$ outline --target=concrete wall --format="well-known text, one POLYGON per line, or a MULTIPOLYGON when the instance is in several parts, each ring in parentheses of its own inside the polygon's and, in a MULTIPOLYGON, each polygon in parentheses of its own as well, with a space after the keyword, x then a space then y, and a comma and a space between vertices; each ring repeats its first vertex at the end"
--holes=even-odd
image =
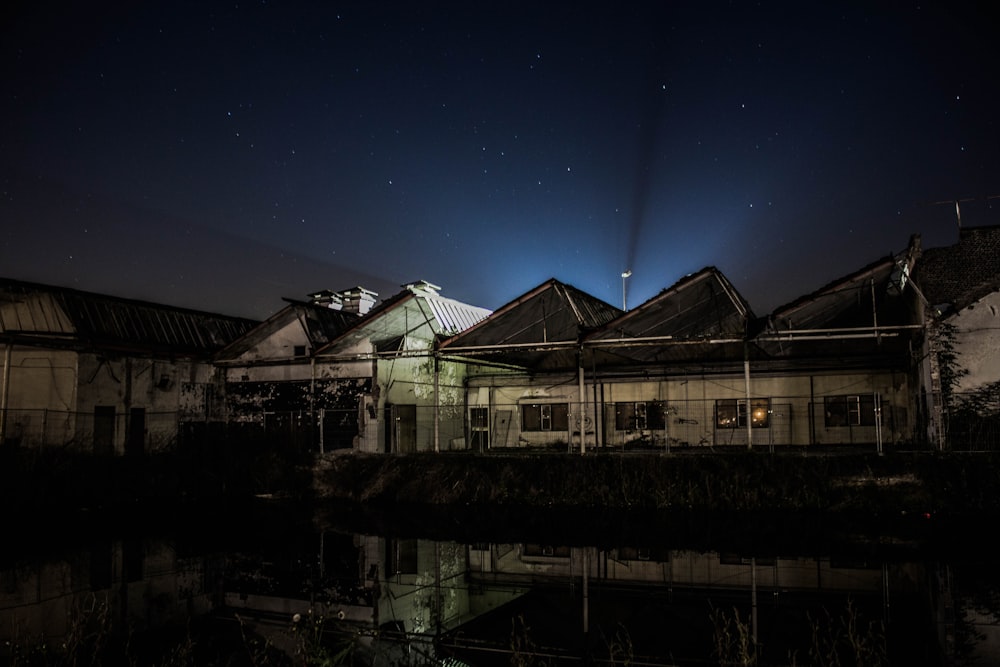
POLYGON ((1000 381, 1000 292, 995 292, 966 308, 952 317, 949 321, 957 327, 955 345, 959 365, 969 373, 960 380, 956 389, 957 393, 973 391, 987 384, 1000 381))
MULTIPOLYGON (((561 374, 534 378, 523 376, 481 376, 470 379, 468 393, 469 421, 475 424, 475 410, 488 410, 490 447, 579 445, 579 426, 582 415, 588 445, 619 446, 640 441, 649 446, 677 447, 726 445, 747 446, 747 427, 722 428, 715 422, 718 401, 728 400, 746 403, 747 385, 744 375, 693 375, 652 380, 591 381, 584 377, 584 399, 580 400, 578 376, 561 374), (525 406, 551 406, 546 410, 566 410, 569 418, 545 430, 527 428, 525 406), (662 419, 648 418, 645 429, 638 420, 623 429, 616 421, 616 409, 627 409, 636 403, 646 404, 640 409, 665 411, 662 419)), ((750 375, 750 400, 763 399, 769 411, 765 426, 752 428, 753 446, 824 444, 875 444, 880 434, 883 444, 907 442, 913 438, 914 425, 908 384, 904 373, 882 372, 836 372, 807 375, 750 375), (871 406, 881 405, 881 435, 874 424, 828 425, 824 409, 825 397, 859 396, 871 406)))

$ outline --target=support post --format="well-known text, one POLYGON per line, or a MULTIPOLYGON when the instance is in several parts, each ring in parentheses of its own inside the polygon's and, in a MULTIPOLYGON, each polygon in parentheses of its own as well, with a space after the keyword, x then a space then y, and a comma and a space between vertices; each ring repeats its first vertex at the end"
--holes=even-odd
POLYGON ((433 399, 434 403, 433 408, 433 426, 434 452, 440 452, 440 422, 439 389, 439 358, 437 354, 433 355, 433 399))
POLYGON ((746 411, 747 446, 748 450, 752 448, 752 424, 753 418, 751 402, 750 375, 749 346, 745 341, 744 346, 744 367, 746 411))
POLYGON ((584 388, 584 366, 583 349, 581 345, 578 361, 579 402, 579 422, 580 444, 580 455, 586 454, 585 439, 585 430, 586 412, 584 388))
POLYGON ((2 378, 2 387, 0 387, 0 445, 5 444, 6 440, 6 432, 8 408, 9 387, 10 379, 10 368, 12 361, 12 343, 8 343, 5 348, 3 373, 2 378))

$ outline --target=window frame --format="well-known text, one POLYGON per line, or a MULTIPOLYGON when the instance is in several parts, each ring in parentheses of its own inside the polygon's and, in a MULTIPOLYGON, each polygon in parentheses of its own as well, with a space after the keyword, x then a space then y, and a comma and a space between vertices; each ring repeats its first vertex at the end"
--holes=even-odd
MULTIPOLYGON (((734 429, 747 428, 747 399, 716 399, 715 429, 734 429)), ((750 413, 751 427, 755 429, 770 429, 771 398, 751 398, 750 403, 750 413), (756 417, 757 411, 763 409, 763 418, 756 417)))
POLYGON ((824 428, 837 428, 871 426, 876 426, 875 403, 875 396, 871 394, 844 394, 840 395, 825 396, 823 402, 824 428))
POLYGON ((532 402, 520 404, 521 428, 522 432, 538 432, 542 433, 553 432, 569 432, 569 404, 558 402, 532 402))
POLYGON ((666 402, 661 400, 652 400, 648 401, 620 401, 614 403, 615 419, 615 431, 665 430, 666 426, 666 402))

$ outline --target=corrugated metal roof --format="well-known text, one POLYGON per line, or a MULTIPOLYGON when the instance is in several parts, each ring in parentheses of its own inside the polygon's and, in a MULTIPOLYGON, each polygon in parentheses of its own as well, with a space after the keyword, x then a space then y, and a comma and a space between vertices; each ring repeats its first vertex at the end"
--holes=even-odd
POLYGON ((60 341, 77 346, 167 354, 210 354, 249 331, 257 323, 251 320, 80 291, 66 288, 0 279, 0 334, 27 344, 33 341, 54 344, 60 341))
POLYGON ((436 333, 450 336, 465 330, 485 319, 492 313, 487 309, 473 306, 450 299, 437 296, 425 295, 417 295, 425 300, 432 312, 437 323, 437 329, 436 333))
POLYGON ((411 344, 415 340, 425 341, 427 349, 431 349, 434 338, 453 334, 476 324, 491 315, 489 310, 469 305, 437 294, 436 287, 422 280, 405 286, 403 290, 385 300, 318 352, 320 354, 336 354, 339 350, 350 349, 359 342, 367 341, 379 352, 399 351, 404 344, 411 344))

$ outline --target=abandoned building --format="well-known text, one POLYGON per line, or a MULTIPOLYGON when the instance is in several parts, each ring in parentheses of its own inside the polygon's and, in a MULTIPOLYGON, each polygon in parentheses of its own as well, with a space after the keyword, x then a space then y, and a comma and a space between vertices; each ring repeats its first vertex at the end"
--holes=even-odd
MULTIPOLYGON (((4 347, 4 360, 0 385, 0 444, 35 447, 53 444, 101 454, 139 454, 169 447, 176 441, 180 416, 197 403, 211 403, 214 371, 212 355, 253 328, 255 321, 15 280, 1 279, 0 284, 0 339, 4 347)), ((202 418, 205 408, 198 407, 191 418, 202 418)))
POLYGON ((9 445, 69 444, 100 453, 156 452, 184 436, 222 429, 231 436, 260 438, 300 451, 414 452, 443 450, 641 448, 663 451, 686 447, 770 448, 780 446, 946 447, 948 404, 965 395, 977 414, 995 415, 1000 376, 997 313, 1000 306, 1000 228, 964 228, 956 246, 923 250, 916 235, 901 253, 885 256, 760 318, 719 269, 710 266, 688 276, 626 312, 558 280, 550 279, 494 311, 448 299, 431 283, 416 280, 382 301, 362 287, 314 292, 260 322, 9 280, 0 282, 0 340, 5 344, 0 407, 0 440, 9 445))
POLYGON ((216 363, 224 380, 228 423, 248 426, 254 431, 304 448, 325 451, 340 449, 401 452, 433 449, 435 441, 458 442, 462 434, 464 364, 445 362, 436 365, 432 353, 437 337, 453 335, 486 317, 489 311, 441 296, 439 287, 422 280, 404 285, 401 291, 375 306, 375 294, 360 287, 340 292, 318 292, 306 303, 291 303, 245 336, 218 353, 216 363), (441 432, 442 422, 451 425, 441 432))

